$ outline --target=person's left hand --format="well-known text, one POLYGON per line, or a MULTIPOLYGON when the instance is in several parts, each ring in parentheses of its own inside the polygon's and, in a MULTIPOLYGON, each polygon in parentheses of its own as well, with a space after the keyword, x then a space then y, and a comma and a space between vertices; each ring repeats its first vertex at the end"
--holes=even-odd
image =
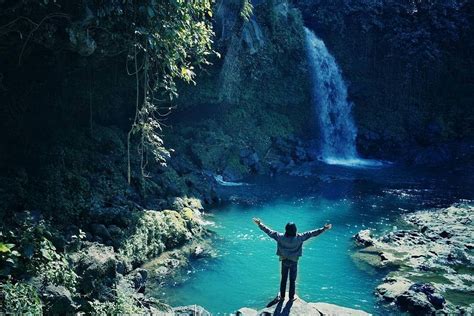
POLYGON ((327 224, 324 225, 324 229, 326 230, 330 230, 332 228, 332 224, 327 223, 327 224))
POLYGON ((255 218, 254 216, 253 221, 258 225, 262 224, 261 223, 261 220, 259 218, 255 218))

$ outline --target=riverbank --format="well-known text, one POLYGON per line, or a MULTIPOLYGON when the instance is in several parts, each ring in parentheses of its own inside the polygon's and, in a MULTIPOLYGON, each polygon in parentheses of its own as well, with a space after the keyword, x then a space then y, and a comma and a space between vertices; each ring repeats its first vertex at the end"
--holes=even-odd
POLYGON ((473 296, 474 292, 474 225, 473 221, 474 211, 472 204, 464 204, 460 203, 446 208, 424 211, 420 211, 402 216, 400 225, 406 226, 375 238, 370 230, 362 230, 354 236, 356 243, 363 247, 353 256, 357 259, 379 268, 388 268, 392 270, 377 288, 376 293, 383 300, 398 307, 403 310, 416 314, 430 314, 435 312, 456 313, 472 313, 474 306, 473 296))

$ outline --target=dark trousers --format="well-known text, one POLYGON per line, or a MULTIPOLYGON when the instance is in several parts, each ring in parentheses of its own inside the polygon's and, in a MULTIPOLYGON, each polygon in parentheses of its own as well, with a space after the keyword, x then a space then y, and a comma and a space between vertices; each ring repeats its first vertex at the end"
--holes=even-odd
POLYGON ((288 277, 288 275, 290 280, 289 289, 289 295, 290 299, 294 298, 295 292, 295 283, 297 275, 297 267, 298 263, 294 261, 287 259, 285 259, 281 261, 281 276, 280 291, 280 295, 281 297, 285 297, 286 287, 288 277))

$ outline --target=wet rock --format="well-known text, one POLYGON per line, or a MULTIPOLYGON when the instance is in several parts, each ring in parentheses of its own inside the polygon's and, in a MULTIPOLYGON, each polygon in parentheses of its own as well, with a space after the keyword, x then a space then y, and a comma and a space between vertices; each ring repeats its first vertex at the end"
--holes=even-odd
POLYGON ((204 209, 200 200, 195 198, 181 197, 175 197, 172 203, 173 208, 177 210, 181 210, 186 207, 193 209, 200 210, 204 209))
POLYGON ((446 301, 444 297, 439 293, 431 293, 427 295, 428 299, 433 305, 436 309, 441 309, 443 308, 446 301))
POLYGON ((435 309, 431 303, 429 302, 427 297, 424 293, 411 291, 409 290, 397 297, 396 302, 398 306, 402 309, 410 312, 416 315, 430 315, 434 313, 435 309))
POLYGON ((449 238, 453 235, 452 234, 444 230, 439 234, 442 238, 449 238))
MULTIPOLYGON (((413 313, 428 314, 435 310, 441 309, 448 312, 453 312, 460 307, 469 307, 458 301, 454 303, 442 294, 448 291, 454 291, 463 295, 469 296, 472 286, 474 259, 468 246, 474 244, 474 225, 470 219, 474 217, 474 206, 467 204, 455 204, 449 207, 436 210, 420 211, 405 215, 401 218, 408 224, 414 226, 412 230, 402 230, 389 233, 379 238, 372 238, 373 243, 369 247, 359 250, 360 254, 369 251, 378 253, 384 266, 391 265, 396 269, 391 274, 397 277, 390 279, 385 279, 383 284, 377 287, 377 293, 384 299, 388 301, 395 301, 403 308, 413 313), (428 280, 413 284, 410 280, 428 280)), ((360 231, 361 236, 365 236, 365 231, 360 231)), ((364 238, 359 242, 363 244, 364 238)))
POLYGON ((192 253, 192 257, 196 259, 206 257, 207 255, 205 250, 202 246, 198 245, 193 251, 192 253))
POLYGON ((409 289, 410 290, 416 292, 421 292, 427 294, 432 294, 437 290, 431 284, 427 283, 414 283, 416 284, 411 285, 409 289))
POLYGON ((192 260, 193 259, 197 259, 210 258, 217 256, 214 250, 210 244, 208 243, 203 243, 197 245, 196 247, 192 248, 191 255, 192 260))
POLYGON ((178 316, 211 316, 211 314, 202 307, 198 305, 190 305, 188 306, 182 306, 173 308, 173 315, 178 316))
POLYGON ((243 148, 245 149, 241 149, 239 154, 240 158, 240 162, 245 166, 246 166, 251 169, 250 170, 254 172, 257 172, 261 169, 260 162, 258 155, 253 149, 249 148, 243 148))
POLYGON ((236 168, 231 166, 228 166, 223 170, 222 175, 224 181, 233 182, 237 182, 242 180, 243 179, 243 175, 241 171, 236 168))
POLYGON ((412 282, 404 278, 396 277, 391 277, 389 278, 385 278, 383 283, 376 288, 376 293, 380 295, 383 299, 390 302, 395 300, 399 296, 404 293, 412 286, 412 282))
POLYGON ((369 230, 362 230, 353 236, 357 244, 367 247, 369 246, 373 246, 374 245, 374 241, 371 235, 371 231, 369 230))
POLYGON ((272 172, 281 173, 285 168, 285 163, 279 160, 275 160, 277 161, 271 161, 269 164, 270 169, 272 172))
POLYGON ((146 285, 146 283, 148 279, 148 273, 147 269, 139 268, 127 275, 127 279, 131 281, 133 285, 133 288, 139 293, 144 293, 146 285))

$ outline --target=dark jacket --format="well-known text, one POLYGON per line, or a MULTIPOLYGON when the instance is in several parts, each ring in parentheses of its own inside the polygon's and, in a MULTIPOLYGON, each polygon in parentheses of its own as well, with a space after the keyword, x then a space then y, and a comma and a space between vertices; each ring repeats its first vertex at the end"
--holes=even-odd
POLYGON ((273 230, 261 223, 258 225, 260 229, 266 233, 270 237, 277 241, 277 250, 276 255, 287 258, 296 258, 302 256, 302 243, 312 237, 315 237, 319 235, 324 232, 324 228, 317 229, 310 231, 302 233, 298 233, 295 237, 287 237, 283 234, 273 230))

